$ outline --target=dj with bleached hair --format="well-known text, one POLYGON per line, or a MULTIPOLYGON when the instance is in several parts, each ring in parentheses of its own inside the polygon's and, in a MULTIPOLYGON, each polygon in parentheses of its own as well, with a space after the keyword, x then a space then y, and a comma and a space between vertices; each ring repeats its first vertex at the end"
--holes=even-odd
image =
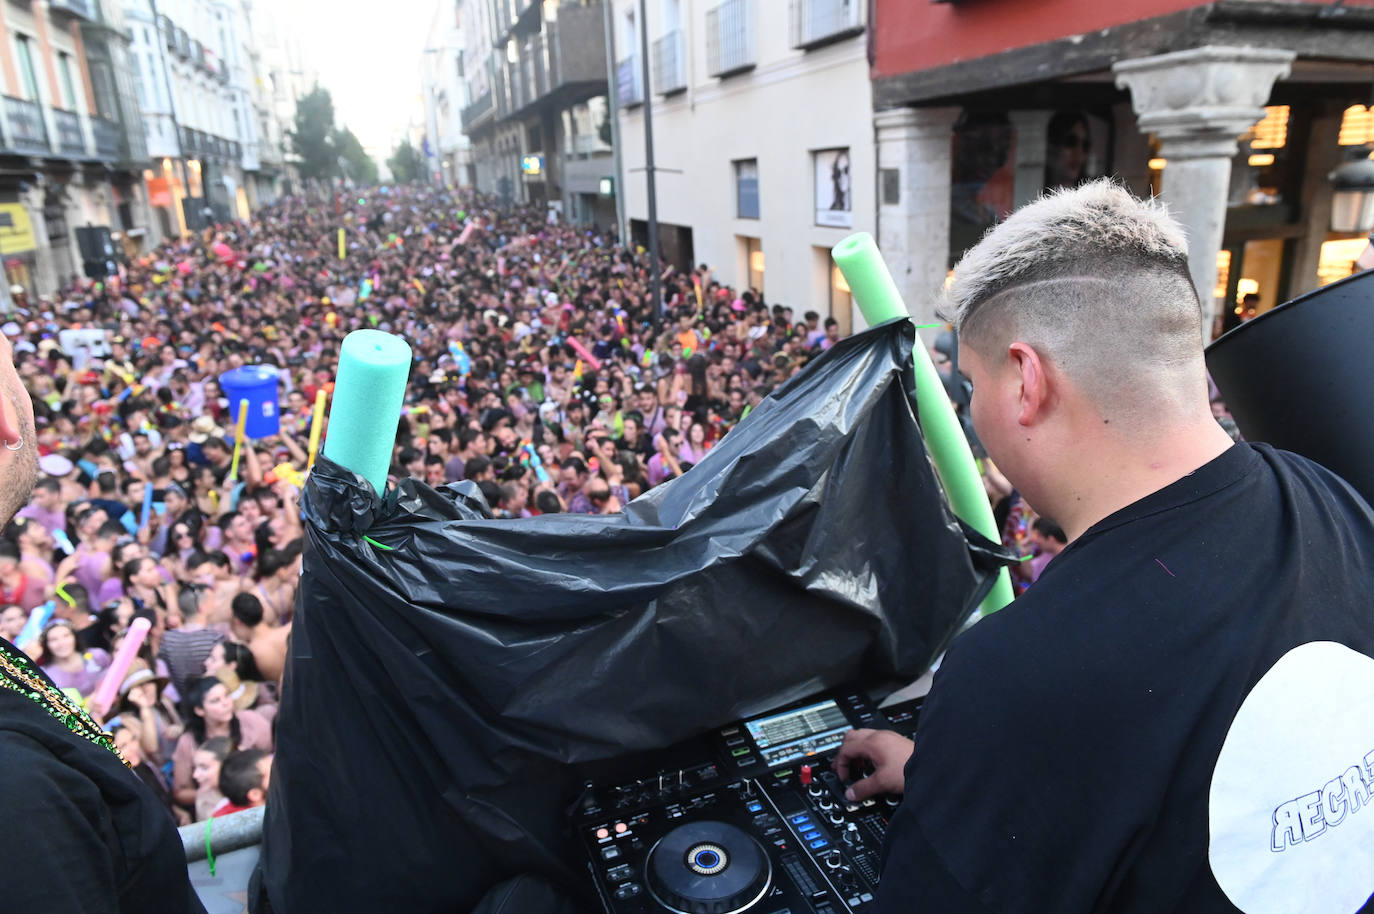
POLYGON ((972 383, 971 418, 988 454, 1034 509, 1062 527, 1070 541, 1025 596, 955 639, 935 677, 914 744, 892 733, 851 732, 836 761, 855 798, 905 791, 888 833, 879 903, 883 914, 919 912, 1355 912, 1374 908, 1374 512, 1346 482, 1305 458, 1261 444, 1233 443, 1209 412, 1199 301, 1188 271, 1185 237, 1164 207, 1102 180, 1040 199, 994 229, 958 263, 946 307, 960 339, 960 365, 972 383))

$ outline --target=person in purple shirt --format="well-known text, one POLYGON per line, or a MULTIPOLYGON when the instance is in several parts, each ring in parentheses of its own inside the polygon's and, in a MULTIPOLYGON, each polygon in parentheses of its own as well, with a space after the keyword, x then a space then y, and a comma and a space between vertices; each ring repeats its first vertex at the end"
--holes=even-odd
POLYGON ((59 568, 59 577, 68 572, 91 593, 98 595, 106 579, 116 574, 111 557, 117 541, 127 533, 117 521, 105 521, 89 540, 83 540, 74 556, 63 563, 63 567, 59 568), (69 570, 66 566, 69 560, 75 566, 69 570))
POLYGON ((654 439, 658 450, 647 462, 647 475, 650 486, 655 486, 682 473, 681 463, 677 453, 681 443, 681 434, 676 428, 665 428, 661 434, 654 439))
POLYGON ((144 545, 134 541, 118 543, 112 553, 113 563, 111 576, 105 580, 96 596, 96 604, 102 606, 125 596, 123 582, 120 576, 113 573, 113 569, 123 569, 126 564, 136 559, 148 557, 144 545))
POLYGON ((1036 581, 1053 558, 1061 552, 1067 544, 1067 538, 1061 527, 1045 518, 1037 518, 1033 523, 1030 535, 1031 542, 1035 548, 1035 555, 1030 561, 1029 577, 1031 582, 1036 581))
POLYGON ((457 439, 458 449, 452 458, 446 464, 446 477, 449 482, 456 482, 465 478, 465 465, 468 460, 485 454, 487 449, 486 436, 481 432, 471 428, 464 428, 459 430, 457 439))
POLYGON ((50 533, 65 526, 65 512, 61 497, 61 487, 59 481, 51 477, 45 477, 37 483, 29 503, 17 513, 19 517, 34 520, 47 529, 50 533))
POLYGON ((111 660, 107 652, 97 647, 83 653, 79 648, 75 631, 68 620, 56 620, 45 627, 40 639, 45 660, 41 668, 59 689, 76 689, 84 698, 95 690, 111 660))

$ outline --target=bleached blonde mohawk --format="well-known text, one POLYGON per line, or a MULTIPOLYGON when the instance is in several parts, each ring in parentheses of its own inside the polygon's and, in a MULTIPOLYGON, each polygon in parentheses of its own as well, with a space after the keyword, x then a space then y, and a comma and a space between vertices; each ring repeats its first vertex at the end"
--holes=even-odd
POLYGON ((1005 290, 1024 283, 1074 276, 1111 279, 1111 271, 1129 262, 1177 267, 1187 276, 1187 242, 1182 227, 1157 200, 1142 200, 1109 179, 1098 179, 1080 187, 1052 192, 1015 212, 1007 220, 989 230, 979 242, 965 254, 954 269, 954 279, 945 293, 941 314, 959 330, 979 305, 1005 290))

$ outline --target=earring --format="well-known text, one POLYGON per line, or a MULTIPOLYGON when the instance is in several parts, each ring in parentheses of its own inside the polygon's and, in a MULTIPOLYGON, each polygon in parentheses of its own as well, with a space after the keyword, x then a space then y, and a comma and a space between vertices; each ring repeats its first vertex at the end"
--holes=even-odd
POLYGON ((23 446, 22 437, 13 444, 6 442, 5 447, 7 450, 14 451, 20 450, 23 446))

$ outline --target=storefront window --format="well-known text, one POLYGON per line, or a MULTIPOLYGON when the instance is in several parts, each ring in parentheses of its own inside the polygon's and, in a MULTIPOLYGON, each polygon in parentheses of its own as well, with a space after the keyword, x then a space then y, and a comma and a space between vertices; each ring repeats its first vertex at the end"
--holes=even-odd
POLYGON ((1233 166, 1232 185, 1229 202, 1231 206, 1264 206, 1282 203, 1284 198, 1284 186, 1287 169, 1288 130, 1290 113, 1289 106, 1269 106, 1263 119, 1240 138, 1240 155, 1233 166))
POLYGON ((1015 207, 1036 198, 1041 191, 1077 186, 1107 173, 1112 143, 1111 122, 1100 113, 1075 107, 1050 111, 966 111, 954 130, 951 200, 951 265, 993 225, 1007 217, 1015 207))
POLYGON ((1369 244, 1368 240, 1361 238, 1327 241, 1322 245, 1318 269, 1319 285, 1325 285, 1350 276, 1355 270, 1355 262, 1369 244))
POLYGON ((957 262, 964 252, 981 238, 987 229, 1010 214, 1014 204, 1015 135, 1006 112, 966 112, 955 126, 953 144, 950 237, 950 264, 957 262))
POLYGON ((1338 143, 1342 146, 1362 146, 1374 144, 1374 106, 1354 105, 1344 112, 1338 143))
POLYGON ((1229 283, 1232 254, 1230 250, 1224 249, 1218 252, 1218 277, 1216 286, 1213 294, 1215 299, 1225 299, 1229 283))

